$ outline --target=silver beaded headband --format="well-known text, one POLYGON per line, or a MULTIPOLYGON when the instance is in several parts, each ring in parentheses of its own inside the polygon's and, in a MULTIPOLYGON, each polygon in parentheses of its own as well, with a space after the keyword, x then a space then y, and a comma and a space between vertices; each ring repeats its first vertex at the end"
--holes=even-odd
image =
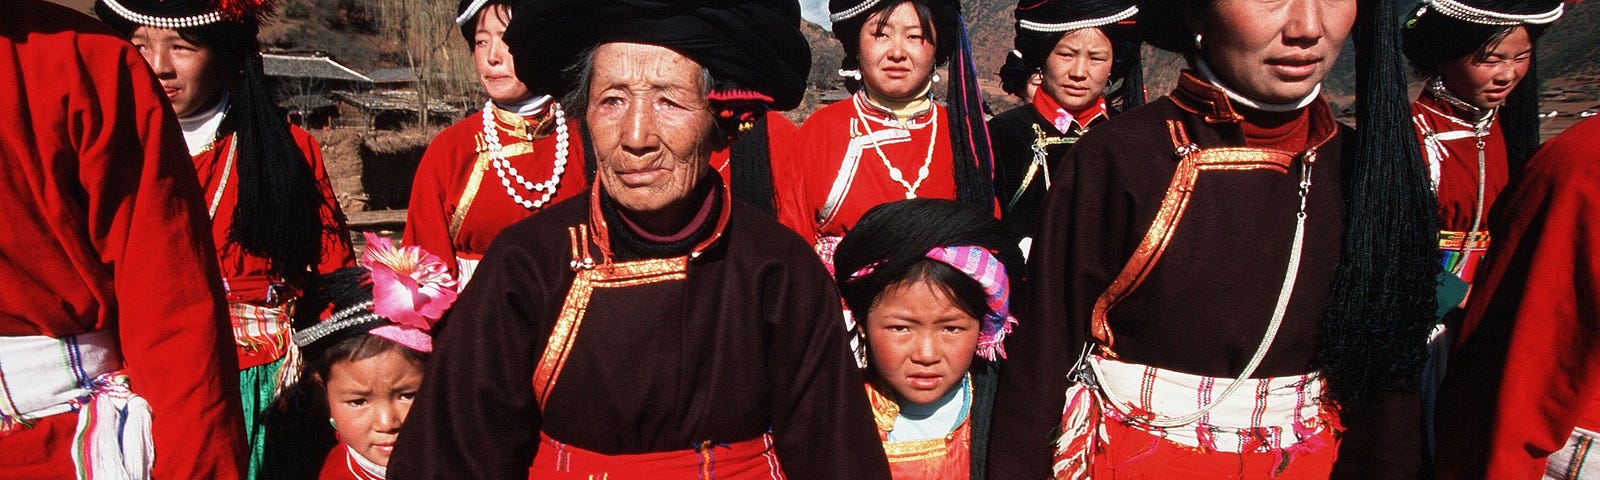
POLYGON ((204 14, 181 17, 161 17, 142 14, 131 10, 114 0, 102 0, 111 10, 129 21, 146 26, 170 29, 175 29, 201 26, 218 22, 224 19, 223 14, 219 11, 208 12, 204 14))
POLYGON ((293 336, 293 341, 295 345, 303 348, 341 330, 362 324, 387 322, 384 318, 372 312, 373 300, 368 300, 361 303, 347 307, 336 312, 326 320, 304 329, 297 331, 293 336))
POLYGON ((1137 6, 1131 6, 1126 9, 1111 16, 1081 20, 1064 23, 1045 23, 1022 20, 1018 21, 1019 26, 1023 29, 1037 32, 1048 33, 1064 32, 1088 28, 1099 27, 1116 23, 1132 17, 1137 14, 1139 10, 1137 6))
POLYGON ((838 13, 830 14, 830 22, 840 22, 856 16, 870 9, 879 4, 881 0, 868 0, 856 6, 838 13))
POLYGON ((458 27, 463 26, 469 21, 473 19, 482 8, 484 7, 488 0, 473 0, 459 16, 455 18, 455 23, 458 27))
POLYGON ((1451 18, 1471 23, 1498 26, 1511 26, 1525 24, 1541 25, 1551 23, 1560 18, 1564 9, 1564 4, 1558 4, 1552 11, 1535 14, 1509 14, 1476 8, 1459 2, 1455 0, 1423 0, 1423 4, 1412 17, 1419 18, 1431 8, 1439 13, 1451 18))

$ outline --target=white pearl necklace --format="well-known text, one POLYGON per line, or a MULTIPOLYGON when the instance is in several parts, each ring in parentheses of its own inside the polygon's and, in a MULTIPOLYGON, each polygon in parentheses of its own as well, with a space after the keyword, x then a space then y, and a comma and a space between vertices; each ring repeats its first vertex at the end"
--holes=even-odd
POLYGON ((485 138, 496 171, 507 194, 518 204, 529 210, 537 210, 550 201, 556 190, 564 173, 569 151, 569 133, 562 108, 559 103, 551 103, 555 119, 557 142, 552 175, 550 179, 539 183, 532 182, 523 177, 504 155, 494 117, 492 100, 486 102, 482 112, 485 138), (528 200, 517 191, 516 186, 521 186, 529 192, 540 194, 539 200, 528 200))
MULTIPOLYGON (((892 165, 875 138, 871 144, 889 173, 890 179, 902 185, 906 190, 906 199, 917 198, 917 191, 930 173, 930 165, 939 133, 938 126, 937 107, 932 107, 932 117, 929 121, 932 127, 931 135, 923 163, 919 169, 917 179, 913 182, 905 181, 902 170, 892 165)), ((862 126, 870 139, 873 132, 859 102, 855 106, 858 119, 862 122, 862 126)))

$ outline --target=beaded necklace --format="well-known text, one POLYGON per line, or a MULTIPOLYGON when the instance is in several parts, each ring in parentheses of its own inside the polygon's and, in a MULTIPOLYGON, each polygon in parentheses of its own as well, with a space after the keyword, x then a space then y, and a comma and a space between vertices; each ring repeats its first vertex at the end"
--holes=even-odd
POLYGON ((557 189, 566 166, 569 149, 569 132, 560 103, 552 103, 553 114, 555 118, 557 142, 552 177, 546 181, 535 183, 525 178, 511 163, 505 156, 494 119, 493 104, 492 100, 486 102, 483 109, 484 138, 495 169, 507 194, 516 203, 531 211, 539 209, 550 201, 557 189), (518 185, 531 194, 539 194, 540 198, 536 200, 528 200, 517 190, 518 185))

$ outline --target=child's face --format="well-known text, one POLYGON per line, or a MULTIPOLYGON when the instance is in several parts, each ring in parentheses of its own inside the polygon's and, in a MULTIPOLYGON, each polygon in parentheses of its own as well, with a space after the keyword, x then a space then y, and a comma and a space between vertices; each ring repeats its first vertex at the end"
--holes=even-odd
POLYGON ((891 285, 880 295, 871 308, 865 325, 874 370, 894 391, 901 401, 916 404, 932 403, 960 383, 972 361, 979 336, 979 321, 956 305, 944 290, 922 281, 891 285))
POLYGON ((391 350, 362 360, 338 362, 332 365, 325 383, 329 407, 339 438, 358 453, 369 460, 380 465, 387 466, 398 432, 421 385, 423 374, 420 366, 409 360, 399 351, 391 350))

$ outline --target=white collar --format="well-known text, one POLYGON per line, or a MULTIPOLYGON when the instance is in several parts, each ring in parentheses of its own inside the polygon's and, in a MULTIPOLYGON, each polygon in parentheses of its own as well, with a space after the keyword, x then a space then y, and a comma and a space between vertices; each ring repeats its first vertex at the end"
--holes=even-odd
POLYGON ((529 98, 522 101, 507 104, 503 104, 498 101, 494 102, 495 106, 503 110, 525 117, 532 117, 542 113, 545 107, 553 98, 549 95, 542 95, 529 98))
POLYGON ((348 455, 353 458, 359 467, 367 473, 375 476, 379 478, 386 478, 386 467, 378 465, 362 456, 351 447, 347 445, 348 455))
POLYGON ((210 149, 217 136, 217 132, 224 118, 229 105, 229 95, 225 91, 217 103, 210 108, 197 112, 185 117, 180 117, 179 120, 190 155, 193 156, 210 149))
POLYGON ((1287 112, 1299 110, 1311 104, 1320 94, 1320 81, 1306 96, 1290 102, 1282 103, 1267 103, 1251 99, 1228 88, 1213 72, 1203 57, 1196 55, 1195 60, 1196 69, 1202 79, 1222 90, 1232 101, 1246 107, 1257 110, 1271 112, 1287 112))

